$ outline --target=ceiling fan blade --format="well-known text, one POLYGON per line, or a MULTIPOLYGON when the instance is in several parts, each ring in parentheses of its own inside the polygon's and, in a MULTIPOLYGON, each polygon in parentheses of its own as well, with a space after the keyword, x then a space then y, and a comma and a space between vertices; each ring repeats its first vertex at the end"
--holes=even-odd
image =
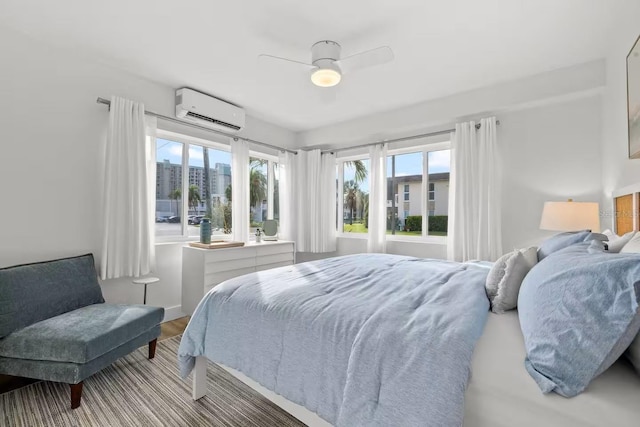
POLYGON ((264 54, 259 54, 258 59, 259 63, 270 64, 286 62, 291 63, 300 67, 305 67, 308 71, 315 67, 313 65, 298 61, 276 56, 264 54))
POLYGON ((360 69, 374 66, 389 62, 394 59, 394 54, 390 47, 386 46, 382 46, 377 48, 352 55, 336 61, 343 73, 348 73, 360 69))

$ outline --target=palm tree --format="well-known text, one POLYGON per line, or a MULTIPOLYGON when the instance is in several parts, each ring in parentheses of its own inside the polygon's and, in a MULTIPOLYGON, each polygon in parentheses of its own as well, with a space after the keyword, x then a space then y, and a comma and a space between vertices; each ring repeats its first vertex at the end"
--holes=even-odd
POLYGON ((250 206, 254 207, 256 212, 261 209, 262 202, 267 196, 267 178, 260 168, 266 164, 267 160, 256 158, 250 158, 250 206))
POLYGON ((348 161, 344 162, 345 167, 350 167, 355 169, 355 182, 358 183, 363 182, 367 178, 368 172, 366 166, 362 160, 356 160, 352 161, 348 161))
POLYGON ((357 208, 358 204, 358 194, 360 191, 358 183, 354 180, 349 180, 344 183, 344 205, 349 209, 350 213, 350 225, 354 224, 353 223, 354 214, 357 208))
MULTIPOLYGON (((179 200, 181 197, 181 190, 179 189, 175 189, 168 194, 168 198, 171 200, 179 200)), ((173 213, 173 202, 171 202, 171 209, 173 213)), ((178 214, 178 212, 176 212, 176 217, 178 214)))
POLYGON ((210 161, 207 147, 203 147, 204 172, 203 176, 204 180, 203 188, 206 212, 206 217, 213 219, 213 213, 212 200, 211 189, 210 166, 210 161))
POLYGON ((267 188, 267 179, 265 175, 260 170, 252 168, 250 171, 250 206, 255 206, 256 209, 260 208, 262 201, 266 198, 267 188))
POLYGON ((188 202, 190 207, 194 210, 195 214, 197 214, 197 208, 199 204, 202 200, 200 195, 198 186, 196 185, 190 185, 189 187, 188 202))

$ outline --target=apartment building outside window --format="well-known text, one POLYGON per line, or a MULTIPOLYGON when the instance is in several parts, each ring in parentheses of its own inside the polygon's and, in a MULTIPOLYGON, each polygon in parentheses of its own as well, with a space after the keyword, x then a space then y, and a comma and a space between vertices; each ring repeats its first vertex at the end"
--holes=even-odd
MULTIPOLYGON (((395 150, 389 150, 387 160, 387 235, 415 237, 447 236, 450 157, 449 142, 395 150)), ((338 185, 343 187, 342 198, 338 197, 339 229, 346 236, 368 232, 368 179, 361 181, 355 179, 355 170, 354 161, 359 163, 368 174, 369 159, 363 158, 338 159, 338 185)))

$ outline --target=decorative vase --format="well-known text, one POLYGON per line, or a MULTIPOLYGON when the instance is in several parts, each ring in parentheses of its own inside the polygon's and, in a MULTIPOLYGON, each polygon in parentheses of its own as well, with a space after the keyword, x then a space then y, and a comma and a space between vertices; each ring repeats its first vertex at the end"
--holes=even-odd
POLYGON ((210 244, 211 242, 211 224, 210 219, 206 218, 201 219, 200 228, 200 243, 206 244, 210 244))

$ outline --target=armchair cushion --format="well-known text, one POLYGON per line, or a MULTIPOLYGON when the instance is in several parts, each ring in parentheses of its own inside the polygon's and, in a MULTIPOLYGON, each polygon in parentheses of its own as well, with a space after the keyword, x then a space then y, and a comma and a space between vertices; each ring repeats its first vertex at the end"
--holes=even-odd
POLYGON ((20 329, 46 319, 89 305, 104 302, 96 274, 93 256, 89 254, 83 256, 9 267, 0 269, 0 339, 20 329))
POLYGON ((9 358, 59 362, 86 363, 132 340, 155 327, 162 321, 165 309, 141 305, 93 304, 39 322, 19 330, 0 340, 0 356, 9 358))

